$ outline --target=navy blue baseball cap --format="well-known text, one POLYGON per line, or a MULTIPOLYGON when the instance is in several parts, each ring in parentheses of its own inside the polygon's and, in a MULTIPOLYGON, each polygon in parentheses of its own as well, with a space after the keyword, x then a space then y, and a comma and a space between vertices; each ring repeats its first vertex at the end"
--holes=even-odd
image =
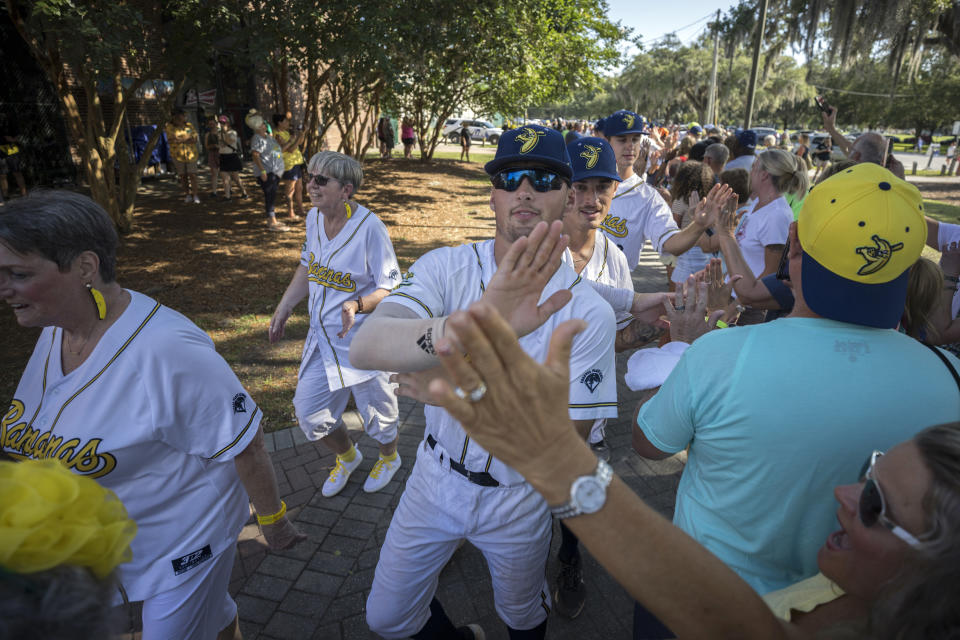
POLYGON ((634 112, 627 110, 620 110, 607 117, 604 121, 602 132, 607 138, 618 135, 635 134, 639 134, 643 133, 644 118, 634 112))
POLYGON ((574 141, 567 146, 567 150, 571 159, 573 170, 572 178, 574 182, 594 177, 611 179, 619 182, 621 179, 617 173, 616 158, 611 145, 605 139, 594 137, 584 137, 574 141))
POLYGON ((492 177, 502 168, 513 163, 532 162, 553 170, 569 180, 572 176, 572 169, 563 134, 559 131, 538 125, 531 124, 504 132, 499 141, 494 159, 484 165, 484 170, 492 177))
POLYGON ((743 148, 752 150, 756 148, 757 138, 756 132, 751 129, 746 130, 741 130, 736 133, 738 144, 743 148))

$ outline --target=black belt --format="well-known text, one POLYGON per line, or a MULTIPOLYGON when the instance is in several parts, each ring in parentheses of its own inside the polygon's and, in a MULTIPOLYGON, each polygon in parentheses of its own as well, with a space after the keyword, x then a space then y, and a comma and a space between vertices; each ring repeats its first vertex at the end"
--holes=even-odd
MULTIPOLYGON (((496 480, 487 472, 475 472, 468 470, 465 466, 451 458, 449 461, 451 468, 465 477, 471 482, 480 486, 491 487, 496 487, 501 484, 496 480)), ((431 449, 435 448, 437 444, 436 440, 430 433, 425 440, 431 449)))

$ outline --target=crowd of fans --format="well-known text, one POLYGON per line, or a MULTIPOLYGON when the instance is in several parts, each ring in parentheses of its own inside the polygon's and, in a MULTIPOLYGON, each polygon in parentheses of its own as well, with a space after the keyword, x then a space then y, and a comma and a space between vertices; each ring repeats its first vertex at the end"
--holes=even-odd
MULTIPOLYGON (((824 114, 824 126, 849 160, 823 165, 803 137, 795 149, 750 130, 657 127, 627 109, 592 123, 523 124, 506 130, 487 165, 496 230, 492 240, 428 251, 401 275, 387 227, 356 199, 365 179, 357 160, 326 150, 305 161, 289 114, 248 113, 254 168, 271 228, 280 228, 274 202, 282 188, 289 217, 306 217, 305 245, 270 323, 268 340, 277 342, 300 300, 308 299, 309 325, 293 403, 299 429, 337 455, 320 493, 326 499, 340 494, 364 459, 340 420, 351 395, 379 452, 362 488, 380 492, 400 469, 397 394, 425 402, 425 433, 381 550, 365 608, 368 626, 382 638, 484 638, 477 624, 455 625, 436 596, 438 575, 464 538, 484 553, 491 575, 497 611, 512 639, 545 638, 549 612, 576 618, 587 604, 581 542, 635 599, 634 637, 745 637, 947 638, 960 632, 956 583, 960 555, 960 360, 950 352, 960 340, 960 226, 925 217, 923 199, 875 133, 848 141, 835 130, 836 109, 824 114), (672 525, 644 504, 613 474, 605 424, 622 410, 633 412, 632 447, 641 458, 658 459, 687 452, 672 525), (668 266, 671 293, 635 294, 631 275, 647 242, 668 266), (615 352, 629 352, 624 382, 646 397, 636 408, 618 404, 615 352), (544 580, 554 517, 561 531, 555 584, 544 580), (925 246, 941 253, 939 264, 920 256, 925 246), (304 182, 311 208, 301 208, 304 182)), ((259 410, 205 336, 189 320, 115 281, 117 237, 106 213, 89 198, 55 190, 22 197, 0 210, 0 293, 23 326, 44 328, 0 431, 0 481, 6 496, 0 524, 0 592, 5 595, 0 637, 49 614, 63 584, 86 586, 96 596, 75 603, 74 625, 52 626, 46 638, 93 637, 110 620, 95 613, 127 599, 142 599, 145 638, 238 638, 236 605, 225 590, 248 495, 271 548, 289 548, 304 539, 289 518, 262 440, 259 410), (74 474, 45 462, 59 458, 74 474), (110 542, 90 547, 93 534, 110 542)), ((212 184, 240 190, 237 134, 225 120, 211 120, 205 133, 212 184)), ((186 202, 197 203, 197 133, 179 112, 167 130, 186 202)))

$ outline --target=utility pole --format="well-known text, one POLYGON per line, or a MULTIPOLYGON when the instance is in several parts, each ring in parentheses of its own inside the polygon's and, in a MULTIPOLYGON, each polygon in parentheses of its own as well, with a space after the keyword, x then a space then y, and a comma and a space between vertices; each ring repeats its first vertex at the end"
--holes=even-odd
POLYGON ((753 58, 750 81, 748 89, 748 95, 746 111, 744 123, 744 129, 749 129, 752 124, 752 120, 760 55, 763 42, 768 4, 768 0, 760 0, 761 10, 753 58))
POLYGON ((718 62, 719 44, 719 29, 720 11, 718 8, 714 28, 714 42, 713 61, 710 85, 706 124, 710 125, 718 123, 715 113, 716 101, 716 86, 718 62))

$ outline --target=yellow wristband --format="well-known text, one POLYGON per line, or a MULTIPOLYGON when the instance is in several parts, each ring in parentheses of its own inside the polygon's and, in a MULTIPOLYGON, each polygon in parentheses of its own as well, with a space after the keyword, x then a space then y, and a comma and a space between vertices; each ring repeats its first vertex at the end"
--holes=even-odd
POLYGON ((281 506, 278 512, 274 514, 266 516, 257 515, 257 522, 261 525, 268 525, 273 524, 285 516, 287 508, 285 502, 281 500, 281 506))
POLYGON ((722 329, 727 328, 730 326, 725 322, 721 320, 718 320, 716 324, 717 327, 722 329))

